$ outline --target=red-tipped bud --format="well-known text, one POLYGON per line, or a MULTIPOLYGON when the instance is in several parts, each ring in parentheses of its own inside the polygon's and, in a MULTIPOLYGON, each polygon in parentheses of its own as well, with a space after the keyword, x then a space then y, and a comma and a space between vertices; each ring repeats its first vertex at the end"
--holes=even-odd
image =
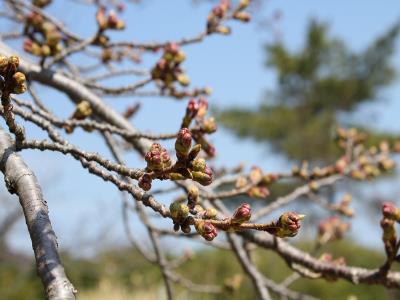
POLYGON ((235 223, 240 223, 247 222, 250 220, 251 216, 251 208, 250 204, 246 203, 242 203, 235 211, 231 219, 232 222, 235 223))
POLYGON ((298 232, 300 228, 301 227, 300 222, 304 217, 304 215, 300 215, 294 212, 288 212, 283 214, 282 214, 278 220, 278 221, 272 223, 272 225, 270 228, 266 229, 266 231, 278 237, 294 237, 298 232))
POLYGON ((175 145, 176 154, 178 159, 183 159, 187 158, 189 152, 191 147, 192 140, 192 136, 188 128, 182 128, 179 132, 176 140, 175 145))
POLYGON ((206 186, 212 183, 212 178, 213 180, 212 174, 212 170, 207 165, 204 169, 204 171, 194 171, 192 172, 193 180, 198 182, 202 185, 206 186))
POLYGON ((170 42, 169 44, 168 42, 164 49, 165 51, 166 52, 172 55, 174 55, 178 54, 178 53, 180 49, 178 44, 174 42, 170 42))
POLYGON ((194 118, 196 115, 199 109, 199 105, 195 99, 193 98, 189 100, 186 111, 186 114, 192 118, 194 118))
POLYGON ((206 114, 208 110, 208 101, 205 97, 201 96, 198 101, 198 108, 197 117, 199 118, 203 118, 206 114))
POLYGON ((152 181, 151 176, 149 174, 145 173, 139 179, 138 183, 139 187, 146 191, 150 190, 151 189, 151 185, 152 181))
POLYGON ((394 203, 392 202, 384 202, 382 206, 382 213, 386 219, 387 218, 398 222, 400 221, 400 209, 396 207, 394 203))
POLYGON ((208 241, 212 241, 217 235, 217 230, 213 224, 207 221, 197 221, 195 224, 196 231, 205 239, 208 241))
POLYGON ((153 171, 162 171, 171 166, 171 160, 169 154, 166 149, 165 149, 158 143, 153 143, 149 151, 145 154, 145 159, 147 163, 147 168, 153 171))

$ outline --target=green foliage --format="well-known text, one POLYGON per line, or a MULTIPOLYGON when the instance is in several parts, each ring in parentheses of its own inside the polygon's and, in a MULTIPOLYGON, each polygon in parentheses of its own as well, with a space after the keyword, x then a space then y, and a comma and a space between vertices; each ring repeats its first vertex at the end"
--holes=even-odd
MULTIPOLYGON (((354 112, 360 104, 370 101, 375 101, 380 90, 393 81, 395 73, 390 60, 394 50, 394 44, 400 30, 400 24, 396 24, 364 50, 354 54, 341 40, 329 37, 326 25, 314 21, 310 21, 304 46, 296 52, 289 52, 285 45, 280 42, 267 46, 266 50, 268 55, 267 66, 274 69, 277 74, 277 90, 270 94, 267 98, 258 108, 253 110, 246 108, 232 108, 219 113, 220 122, 239 136, 248 136, 262 142, 269 141, 277 150, 284 151, 290 159, 329 160, 337 156, 338 152, 332 142, 332 133, 338 125, 338 117, 341 112, 354 112)), ((377 138, 379 133, 370 133, 377 138)))
MULTIPOLYGON (((139 294, 145 297, 146 293, 157 291, 162 284, 159 268, 150 264, 137 252, 130 249, 118 249, 105 252, 93 259, 76 259, 64 254, 63 260, 68 266, 67 271, 70 278, 78 290, 80 295, 85 295, 89 291, 99 290, 100 284, 106 282, 116 290, 123 288, 126 295, 134 295, 139 294)), ((202 250, 195 253, 195 258, 185 263, 177 272, 196 283, 225 285, 226 281, 241 273, 244 279, 238 290, 233 291, 226 288, 222 294, 210 295, 190 292, 178 285, 174 285, 174 295, 181 299, 238 299, 255 299, 254 289, 249 279, 242 274, 242 269, 234 257, 234 253, 224 250, 202 250)), ((398 291, 392 291, 378 285, 354 285, 343 280, 335 281, 326 281, 322 279, 307 279, 301 278, 290 287, 297 291, 310 294, 323 299, 345 299, 349 296, 353 295, 360 299, 399 299, 400 295, 398 291)), ((31 299, 43 299, 42 285, 35 275, 34 263, 27 271, 27 264, 18 264, 12 259, 10 263, 2 263, 0 269, 0 294, 2 299, 16 300, 31 299)), ((325 252, 334 253, 336 259, 342 255, 348 264, 369 268, 379 267, 384 261, 383 248, 381 252, 359 246, 349 241, 339 241, 326 246, 319 250, 316 257, 325 252)), ((256 250, 253 254, 253 258, 261 271, 276 282, 280 282, 293 273, 276 253, 266 250, 256 250)), ((314 247, 312 242, 303 242, 299 247, 309 252, 314 247)))

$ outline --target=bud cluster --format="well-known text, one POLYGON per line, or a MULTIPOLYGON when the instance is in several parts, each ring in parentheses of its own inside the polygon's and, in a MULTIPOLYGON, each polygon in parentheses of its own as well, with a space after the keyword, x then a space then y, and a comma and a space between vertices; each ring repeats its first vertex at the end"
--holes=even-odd
POLYGON ((338 204, 333 206, 334 209, 338 212, 348 217, 352 217, 354 215, 354 211, 353 209, 349 207, 352 200, 352 196, 349 194, 345 194, 341 200, 338 204))
MULTIPOLYGON (((346 167, 347 167, 347 162, 345 165, 341 165, 343 169, 337 170, 336 165, 332 166, 327 166, 322 168, 320 167, 315 167, 312 169, 310 169, 307 161, 304 161, 301 166, 302 167, 294 166, 292 168, 292 176, 308 181, 311 180, 315 180, 327 177, 337 173, 341 173, 344 172, 346 167)), ((319 189, 318 188, 318 186, 312 185, 309 187, 313 190, 319 189)), ((340 158, 340 163, 344 162, 340 158)))
POLYGON ((219 4, 214 7, 209 14, 207 20, 207 33, 209 34, 214 33, 218 33, 222 34, 227 35, 231 33, 231 29, 223 24, 224 21, 230 18, 243 22, 249 22, 251 18, 250 13, 243 11, 248 7, 250 0, 240 0, 237 7, 231 11, 231 0, 220 0, 219 4), (231 14, 229 15, 230 10, 231 14))
POLYGON ((197 101, 193 98, 189 101, 187 107, 185 115, 183 119, 181 127, 189 127, 193 120, 194 120, 196 124, 192 130, 191 130, 193 138, 201 147, 207 155, 211 157, 215 156, 215 147, 206 139, 205 135, 214 133, 218 129, 214 118, 205 118, 208 111, 208 101, 205 97, 201 96, 197 101))
MULTIPOLYGON (((207 166, 204 158, 197 158, 198 155, 201 149, 201 145, 198 144, 192 147, 192 137, 190 131, 186 128, 182 128, 179 132, 175 144, 176 155, 178 160, 174 165, 167 150, 158 143, 153 143, 151 147, 145 156, 147 166, 145 171, 146 177, 139 179, 139 186, 148 191, 151 187, 151 179, 157 178, 160 179, 180 180, 189 179, 196 181, 202 185, 208 185, 212 183, 213 176, 211 168, 207 166)), ((192 203, 197 202, 198 192, 197 190, 197 196, 192 195, 192 203)))
POLYGON ((96 14, 96 20, 99 27, 99 31, 103 32, 104 31, 108 29, 115 30, 123 30, 125 27, 125 22, 118 18, 118 17, 114 11, 110 11, 107 16, 105 7, 101 6, 98 10, 96 14))
POLYGON ((198 155, 201 149, 201 145, 197 144, 192 148, 192 135, 188 128, 183 128, 179 132, 175 144, 176 155, 178 159, 175 170, 173 174, 180 174, 178 175, 173 175, 177 177, 175 178, 169 177, 173 180, 178 180, 188 178, 192 179, 198 182, 203 185, 209 185, 212 181, 212 170, 207 166, 204 158, 197 158, 198 155))
POLYGON ((347 231, 349 230, 350 226, 350 224, 342 221, 339 217, 335 216, 332 216, 321 222, 320 223, 318 227, 318 243, 321 244, 325 244, 331 241, 337 240, 342 238, 347 231))
POLYGON ((35 12, 31 12, 26 18, 25 23, 25 32, 28 37, 24 42, 23 47, 25 51, 33 55, 43 57, 53 56, 61 52, 63 48, 63 42, 65 42, 59 29, 52 23, 44 19, 43 16, 35 12))
POLYGON ((336 141, 341 148, 345 149, 348 147, 348 143, 350 142, 354 145, 360 144, 364 142, 365 141, 367 137, 365 133, 359 131, 355 128, 351 128, 347 129, 339 127, 336 131, 336 135, 335 137, 336 141))
POLYGON ((270 194, 268 187, 268 185, 272 183, 277 180, 279 176, 274 174, 263 174, 261 168, 253 166, 247 179, 245 176, 239 176, 234 186, 239 189, 244 188, 250 184, 250 188, 246 191, 248 196, 254 198, 267 198, 270 194))
POLYGON ((273 235, 281 238, 288 237, 292 237, 296 236, 301 226, 300 224, 300 220, 301 220, 306 216, 298 214, 294 212, 287 212, 283 214, 282 214, 278 220, 271 223, 271 226, 266 229, 266 231, 273 235))
POLYGON ((183 71, 180 65, 185 60, 186 56, 184 52, 180 48, 178 44, 174 43, 168 43, 164 48, 164 53, 162 57, 156 64, 153 68, 151 72, 152 78, 161 82, 164 88, 170 88, 174 82, 178 82, 181 86, 188 86, 190 82, 189 78, 183 71))
POLYGON ((153 143, 149 151, 145 154, 145 159, 147 163, 147 169, 150 171, 156 172, 160 172, 164 171, 168 168, 171 167, 171 159, 169 154, 167 150, 164 148, 158 143, 153 143))
POLYGON ((140 62, 140 57, 135 53, 131 51, 133 50, 123 49, 111 49, 113 48, 107 46, 108 40, 110 39, 103 34, 99 34, 96 39, 95 43, 103 47, 101 54, 101 61, 104 63, 108 63, 112 61, 115 61, 120 62, 125 58, 127 58, 135 62, 140 62))
POLYGON ((16 56, 5 57, 7 56, 0 55, 0 82, 2 82, 2 93, 7 94, 13 93, 14 94, 20 94, 26 92, 26 76, 22 73, 17 71, 19 64, 19 58, 16 56))

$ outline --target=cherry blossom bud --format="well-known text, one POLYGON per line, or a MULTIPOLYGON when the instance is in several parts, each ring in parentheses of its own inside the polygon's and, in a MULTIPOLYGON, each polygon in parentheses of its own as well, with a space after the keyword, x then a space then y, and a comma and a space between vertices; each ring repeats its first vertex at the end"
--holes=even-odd
POLYGON ((346 159, 344 158, 342 158, 338 160, 335 164, 335 168, 337 173, 343 174, 348 164, 346 159))
POLYGON ((242 10, 246 8, 248 8, 246 7, 250 4, 250 0, 240 0, 239 5, 239 9, 242 10))
POLYGON ((211 169, 207 166, 206 166, 203 172, 199 171, 194 171, 192 172, 193 178, 193 180, 198 182, 202 185, 206 186, 212 183, 212 173, 211 169))
POLYGON ((176 75, 176 80, 183 86, 188 86, 190 84, 190 80, 188 76, 184 73, 180 73, 176 75))
POLYGON ((105 9, 104 7, 100 7, 97 12, 96 15, 96 20, 99 27, 99 28, 103 30, 107 28, 107 20, 105 14, 105 9))
POLYGON ((16 72, 13 76, 12 78, 13 80, 13 88, 12 93, 17 94, 21 94, 25 92, 26 90, 26 84, 25 86, 26 79, 24 74, 20 72, 16 72))
POLYGON ((318 182, 317 182, 313 180, 314 181, 310 181, 308 185, 310 190, 310 191, 315 192, 317 192, 319 188, 319 186, 318 182))
POLYGON ((170 206, 170 212, 171 216, 175 223, 180 223, 187 217, 189 213, 189 209, 188 206, 182 203, 177 202, 173 202, 170 206))
POLYGON ((245 187, 248 183, 246 177, 242 176, 239 176, 236 181, 235 184, 235 188, 240 189, 245 187))
POLYGON ((186 56, 184 52, 182 51, 178 51, 174 57, 174 61, 178 64, 182 63, 186 58, 186 56))
POLYGON ((179 131, 175 144, 176 155, 178 159, 183 159, 187 158, 189 152, 191 147, 192 140, 192 136, 188 128, 183 128, 179 131))
POLYGON ((241 223, 249 221, 251 217, 251 208, 250 204, 246 203, 242 203, 235 211, 232 216, 231 221, 234 223, 241 223))
POLYGON ((216 209, 214 208, 207 208, 205 211, 203 218, 208 219, 215 219, 218 213, 216 209))
POLYGON ((253 166, 251 170, 249 175, 250 181, 254 184, 258 183, 262 178, 263 174, 261 169, 259 167, 253 166))
POLYGON ((169 42, 169 44, 168 42, 164 48, 165 52, 169 53, 173 55, 179 54, 178 53, 180 50, 180 48, 178 44, 174 42, 169 42))
POLYGON ((168 175, 168 178, 173 181, 182 180, 183 180, 187 178, 183 175, 179 173, 174 172, 170 172, 168 175))
POLYGON ((262 184, 267 185, 268 185, 274 182, 279 179, 279 176, 275 174, 269 173, 271 174, 267 174, 262 177, 261 182, 262 184))
POLYGON ((107 27, 111 29, 121 30, 125 28, 125 25, 123 21, 118 18, 114 11, 111 11, 108 16, 107 21, 107 27))
POLYGON ((191 185, 188 190, 188 205, 190 209, 194 209, 194 208, 198 201, 199 195, 199 190, 196 185, 191 185))
POLYGON ((201 146, 200 144, 196 144, 190 151, 188 155, 188 160, 191 161, 195 159, 198 155, 201 150, 201 146))
POLYGON ((400 209, 396 207, 394 203, 390 202, 384 202, 382 206, 382 213, 384 217, 395 221, 400 222, 400 209))
POLYGON ((245 12, 238 12, 233 15, 233 18, 242 22, 249 22, 251 19, 251 15, 249 13, 245 12))
POLYGON ((217 235, 217 230, 213 224, 207 221, 204 221, 198 220, 195 224, 196 231, 205 239, 208 241, 212 241, 217 235))
POLYGON ((332 216, 321 222, 318 227, 318 241, 320 244, 324 244, 335 240, 341 239, 344 235, 349 229, 350 228, 350 224, 342 221, 339 217, 335 216, 332 216))
POLYGON ((171 166, 171 160, 169 154, 166 149, 165 149, 158 143, 153 143, 149 151, 145 154, 145 159, 147 163, 147 168, 153 171, 157 172, 162 171, 171 166))
POLYGON ((13 68, 17 69, 19 65, 19 57, 17 56, 10 56, 8 59, 8 64, 13 66, 13 68))
POLYGON ((90 103, 87 101, 82 101, 80 102, 79 102, 72 116, 71 115, 71 119, 82 120, 90 116, 92 113, 93 112, 90 103))
POLYGON ((201 119, 202 118, 205 116, 208 110, 208 101, 205 97, 201 96, 198 101, 198 108, 197 117, 201 119))
POLYGON ((247 191, 247 195, 250 197, 255 198, 260 198, 262 199, 267 197, 271 194, 270 193, 267 187, 263 186, 253 186, 247 191))
POLYGON ((198 158, 194 160, 193 159, 192 165, 192 169, 195 171, 204 172, 204 171, 206 167, 206 162, 204 158, 198 158))
POLYGON ((214 133, 217 129, 217 125, 214 118, 209 118, 205 120, 204 121, 202 127, 205 133, 209 134, 214 133))
POLYGON ((138 182, 138 186, 144 190, 147 191, 151 189, 151 185, 152 181, 151 177, 147 172, 140 177, 138 182))
POLYGON ((6 56, 2 55, 0 55, 0 74, 3 74, 5 72, 8 65, 8 58, 6 56))
POLYGON ((266 229, 266 231, 278 237, 284 238, 285 237, 294 237, 298 232, 301 226, 300 224, 300 220, 301 220, 305 217, 304 215, 300 215, 294 212, 288 212, 283 214, 282 214, 278 220, 278 221, 273 222, 271 227, 266 229))
POLYGON ((231 31, 230 27, 224 26, 218 26, 215 30, 215 32, 225 35, 229 35, 231 32, 231 31))
POLYGON ((189 100, 186 111, 186 114, 192 118, 194 118, 196 115, 199 109, 199 105, 197 101, 193 98, 189 100))
POLYGON ((382 237, 382 241, 383 241, 386 253, 388 257, 392 257, 396 255, 396 246, 397 238, 394 220, 389 219, 384 217, 381 221, 381 227, 383 231, 382 237))

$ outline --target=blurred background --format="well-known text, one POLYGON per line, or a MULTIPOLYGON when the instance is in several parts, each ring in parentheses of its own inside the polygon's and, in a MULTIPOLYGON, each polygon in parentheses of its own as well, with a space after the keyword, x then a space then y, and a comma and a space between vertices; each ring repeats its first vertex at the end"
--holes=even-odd
MULTIPOLYGON (((307 159, 312 166, 333 163, 340 153, 333 141, 336 126, 356 127, 368 133, 368 144, 381 139, 398 140, 400 133, 400 77, 400 4, 396 1, 321 1, 257 0, 251 9, 253 19, 250 24, 232 23, 232 34, 228 36, 212 36, 203 42, 183 48, 187 56, 184 66, 193 86, 211 87, 213 91, 209 99, 220 128, 212 138, 217 150, 217 157, 212 163, 216 166, 236 167, 241 162, 247 168, 256 165, 269 172, 287 171, 307 159)), ((124 230, 121 210, 122 204, 118 190, 89 174, 72 158, 48 152, 25 151, 22 156, 37 175, 49 205, 50 215, 64 259, 67 273, 79 292, 79 299, 162 299, 164 295, 159 269, 149 264, 131 247, 124 230)), ((350 182, 342 183, 329 193, 335 200, 352 193, 355 213, 350 231, 343 240, 329 245, 323 250, 344 257, 349 264, 375 268, 385 259, 377 210, 384 199, 398 203, 399 188, 397 171, 376 180, 364 183, 350 182)), ((135 41, 166 41, 191 36, 203 30, 209 11, 217 1, 150 0, 127 2, 122 18, 127 24, 127 30, 115 34, 115 38, 131 39, 135 41)), ((0 217, 0 299, 43 299, 42 288, 36 274, 29 236, 16 199, 2 187, 0 217)), ((251 283, 239 276, 240 267, 230 254, 222 250, 213 250, 193 242, 168 240, 163 242, 171 257, 189 257, 182 270, 195 281, 223 284, 227 289, 222 295, 210 296, 191 294, 176 286, 178 299, 253 299, 251 283), (212 270, 206 279, 202 273, 203 269, 212 270)), ((162 97, 106 97, 106 101, 122 112, 127 105, 140 103, 141 107, 132 122, 144 132, 172 132, 178 129, 187 101, 175 101, 162 97)), ((380 287, 356 286, 343 282, 301 279, 292 288, 326 299, 399 299, 400 295, 380 287)), ((95 10, 81 1, 61 0, 49 5, 48 12, 63 20, 71 30, 87 37, 96 27, 94 18, 95 10)), ((301 249, 312 249, 318 222, 329 214, 303 201, 290 208, 307 211, 308 220, 295 240, 301 249)), ((256 260, 263 272, 279 282, 291 273, 283 262, 268 251, 257 251, 256 260)), ((74 110, 73 104, 55 91, 40 87, 42 97, 58 116, 68 118, 74 110)), ((95 151, 110 156, 101 137, 77 130, 70 141, 89 151, 95 151)), ((143 229, 136 218, 132 217, 129 222, 137 238, 148 246, 143 229)), ((151 67, 160 54, 142 56, 140 67, 151 67)), ((266 202, 288 192, 290 187, 277 185, 266 202)), ((129 166, 144 167, 144 162, 134 154, 129 154, 127 158, 129 166)), ((29 137, 44 137, 43 133, 33 126, 26 126, 29 137)), ((167 205, 175 197, 172 193, 160 198, 167 205)), ((22 41, 10 43, 16 49, 21 49, 22 41)), ((2 26, 13 31, 12 25, 2 20, 2 26)), ((164 187, 164 182, 154 187, 164 187)))

